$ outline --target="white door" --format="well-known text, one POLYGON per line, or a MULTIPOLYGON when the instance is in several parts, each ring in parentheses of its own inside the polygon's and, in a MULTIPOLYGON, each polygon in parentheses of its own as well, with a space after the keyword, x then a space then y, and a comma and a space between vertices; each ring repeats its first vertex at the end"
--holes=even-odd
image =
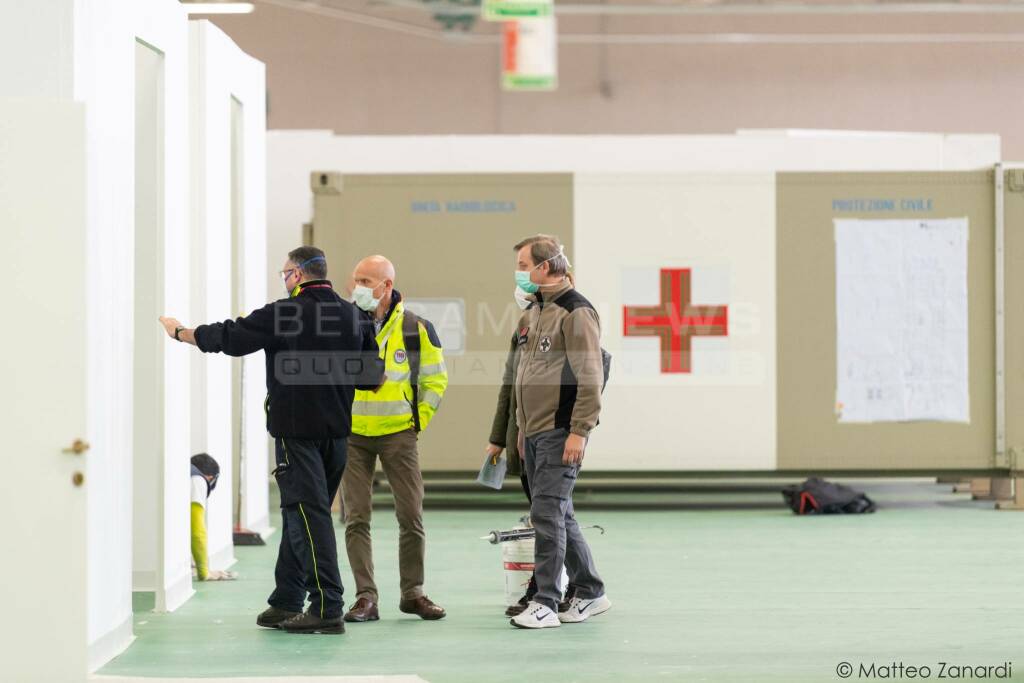
POLYGON ((86 492, 90 482, 84 479, 86 450, 85 227, 84 109, 69 102, 0 99, 0 242, 4 308, 0 331, 0 360, 2 433, 0 483, 4 551, 0 563, 0 601, 7 617, 0 629, 0 677, 9 681, 83 681, 87 674, 86 574, 86 492))

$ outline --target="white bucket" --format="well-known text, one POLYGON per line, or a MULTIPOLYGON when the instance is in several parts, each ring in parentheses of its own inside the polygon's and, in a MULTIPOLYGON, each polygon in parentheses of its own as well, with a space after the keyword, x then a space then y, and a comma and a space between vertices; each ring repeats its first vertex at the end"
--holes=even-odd
POLYGON ((528 539, 505 542, 501 544, 505 579, 505 600, 507 606, 515 605, 526 591, 531 577, 534 571, 534 539, 528 539))
MULTIPOLYGON (((535 568, 535 543, 533 538, 511 541, 502 543, 502 557, 505 579, 505 601, 507 606, 515 605, 525 593, 535 568)), ((563 595, 568 583, 568 574, 563 565, 558 587, 559 592, 563 595)))

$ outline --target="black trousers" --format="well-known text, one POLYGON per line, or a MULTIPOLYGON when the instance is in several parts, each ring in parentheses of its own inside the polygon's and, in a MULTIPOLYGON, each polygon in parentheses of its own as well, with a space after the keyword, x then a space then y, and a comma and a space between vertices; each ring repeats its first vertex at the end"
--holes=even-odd
POLYGON ((343 609, 343 590, 338 563, 336 538, 330 508, 339 486, 347 459, 347 439, 306 440, 278 437, 275 441, 277 466, 274 472, 281 494, 282 536, 275 572, 275 589, 267 601, 271 606, 288 611, 301 612, 308 594, 311 613, 325 619, 341 617, 343 609))

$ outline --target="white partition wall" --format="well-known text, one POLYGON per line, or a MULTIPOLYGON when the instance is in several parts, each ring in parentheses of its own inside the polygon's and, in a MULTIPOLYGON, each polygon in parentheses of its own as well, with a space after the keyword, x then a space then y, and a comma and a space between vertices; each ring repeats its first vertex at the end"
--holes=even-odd
POLYGON ((188 318, 187 142, 187 18, 175 0, 54 0, 44 3, 3 3, 0 13, 0 90, 5 95, 79 101, 85 105, 86 155, 85 265, 88 307, 84 332, 87 361, 87 441, 92 445, 85 458, 88 558, 88 631, 90 667, 97 667, 125 648, 132 638, 133 528, 136 501, 145 504, 147 544, 137 567, 157 597, 157 608, 173 609, 191 594, 188 536, 188 477, 189 389, 187 381, 190 350, 159 342, 158 311, 188 318), (134 368, 143 367, 152 381, 135 396, 134 368), (145 116, 141 133, 148 147, 136 156, 136 116, 145 116), (135 473, 142 467, 141 484, 152 500, 138 501, 135 473), (136 305, 137 275, 145 278, 147 293, 136 305), (144 240, 136 242, 137 207, 144 219, 144 240), (137 162, 144 165, 144 187, 136 197, 137 162), (146 449, 136 452, 134 434, 148 436, 146 449), (137 49, 149 50, 137 74, 137 49), (152 317, 152 327, 135 315, 152 317), (136 256, 147 261, 137 269, 136 256))
POLYGON ((162 291, 159 275, 162 256, 160 245, 164 224, 161 208, 164 193, 160 180, 161 165, 164 154, 164 121, 161 104, 164 79, 165 56, 149 45, 137 40, 135 47, 134 228, 134 273, 132 283, 134 295, 133 399, 134 409, 133 434, 133 591, 161 593, 159 535, 153 532, 161 525, 163 492, 162 460, 153 454, 161 452, 163 439, 162 354, 166 342, 152 324, 153 314, 159 315, 162 291))
MULTIPOLYGON (((241 304, 241 310, 247 313, 266 304, 269 298, 278 298, 267 290, 266 267, 267 262, 266 180, 266 98, 264 65, 236 52, 236 75, 240 81, 243 75, 247 83, 238 82, 233 94, 235 152, 233 156, 236 169, 234 198, 236 234, 241 235, 241 247, 236 255, 236 294, 241 304)), ((241 468, 239 474, 241 493, 238 522, 242 527, 267 535, 270 531, 269 504, 269 484, 270 456, 264 404, 266 393, 265 363, 262 355, 254 355, 245 360, 241 389, 241 468)))
MULTIPOLYGON (((136 281, 148 275, 140 271, 153 266, 157 295, 149 315, 166 313, 188 318, 189 249, 188 218, 188 45, 186 16, 175 2, 132 3, 136 12, 134 30, 135 48, 141 47, 159 55, 163 65, 157 81, 157 126, 152 127, 161 142, 153 173, 157 195, 152 202, 156 214, 154 254, 147 256, 136 248, 136 281)), ((188 375, 191 350, 166 341, 159 323, 135 328, 147 332, 148 339, 135 339, 135 354, 144 354, 151 348, 159 379, 156 388, 158 412, 156 466, 155 496, 156 524, 149 530, 157 539, 157 581, 155 586, 156 610, 176 610, 191 594, 189 535, 189 506, 188 441, 190 417, 188 375)), ((150 405, 147 397, 135 395, 132 402, 136 412, 150 405)), ((136 152, 135 173, 136 183, 147 177, 136 152)), ((136 489, 135 510, 153 504, 143 499, 144 493, 136 489)), ((136 72, 135 87, 140 89, 152 75, 136 72)), ((150 459, 149 452, 136 453, 135 464, 150 459)), ((136 223, 135 233, 138 240, 146 226, 136 223)), ((152 123, 136 120, 136 128, 152 123)))
POLYGON ((91 461, 90 532, 90 631, 95 643, 91 659, 96 666, 117 652, 120 644, 106 635, 130 629, 132 575, 124 576, 126 566, 152 578, 136 587, 155 592, 157 610, 174 610, 191 595, 188 537, 188 480, 189 386, 180 379, 188 375, 189 350, 161 341, 159 324, 133 320, 136 315, 152 317, 163 312, 187 318, 189 270, 187 218, 187 19, 179 4, 170 0, 108 1, 75 5, 75 97, 86 102, 87 113, 90 250, 91 298, 102 312, 90 317, 94 379, 90 384, 90 405, 96 409, 95 425, 109 440, 108 462, 91 461), (135 395, 132 369, 147 368, 154 378, 153 394, 135 395), (139 559, 149 558, 148 565, 124 561, 125 546, 131 549, 133 535, 139 544, 153 544, 139 559), (135 306, 135 283, 148 281, 153 296, 149 306, 135 306), (135 153, 139 127, 154 137, 149 157, 135 153), (137 53, 148 52, 157 70, 137 70, 137 53), (140 513, 150 515, 144 528, 117 528, 140 513), (152 447, 136 452, 137 437, 145 438, 152 447), (137 179, 150 185, 147 192, 133 192, 137 179), (143 467, 144 480, 123 476, 143 467), (147 225, 135 224, 142 210, 149 214, 147 225), (136 115, 147 111, 156 118, 136 121, 136 115), (152 97, 148 106, 139 97, 152 97))
MULTIPOLYGON (((0 336, 0 369, 10 392, 4 404, 5 436, 4 476, 0 488, 5 508, 5 562, 0 563, 0 597, 9 615, 18 614, 17 625, 4 628, 2 651, 3 680, 23 682, 82 681, 87 668, 86 509, 89 481, 80 479, 91 452, 64 451, 87 434, 85 321, 87 317, 85 246, 85 117, 82 105, 53 98, 0 98, 0 243, 5 254, 13 255, 6 268, 8 297, 17 303, 17 313, 7 318, 10 333, 0 336), (40 278, 39 261, 41 256, 54 276, 40 278), (20 331, 31 331, 31 344, 20 331)), ((0 74, 0 90, 6 85, 0 74)))
MULTIPOLYGON (((245 314, 266 304, 265 150, 265 66, 244 54, 223 32, 205 20, 190 23, 192 126, 192 256, 196 269, 192 284, 192 316, 195 323, 223 320, 245 314)), ((197 358, 192 369, 192 452, 208 452, 221 464, 220 486, 210 500, 207 514, 211 568, 222 569, 234 562, 231 531, 234 523, 259 532, 269 529, 268 488, 268 454, 263 405, 265 378, 262 354, 239 360, 212 354, 197 358)))

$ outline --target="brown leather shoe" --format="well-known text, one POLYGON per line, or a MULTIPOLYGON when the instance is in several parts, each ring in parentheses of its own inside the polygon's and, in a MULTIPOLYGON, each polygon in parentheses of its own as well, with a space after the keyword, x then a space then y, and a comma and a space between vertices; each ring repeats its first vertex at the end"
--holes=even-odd
POLYGON ((375 621, 379 619, 378 607, 372 599, 364 597, 360 597, 353 605, 350 609, 344 616, 344 621, 349 622, 362 622, 375 621))
POLYGON ((436 620, 444 618, 446 614, 445 610, 425 596, 421 596, 415 599, 403 600, 400 603, 399 608, 401 612, 409 614, 415 614, 426 620, 436 620))

